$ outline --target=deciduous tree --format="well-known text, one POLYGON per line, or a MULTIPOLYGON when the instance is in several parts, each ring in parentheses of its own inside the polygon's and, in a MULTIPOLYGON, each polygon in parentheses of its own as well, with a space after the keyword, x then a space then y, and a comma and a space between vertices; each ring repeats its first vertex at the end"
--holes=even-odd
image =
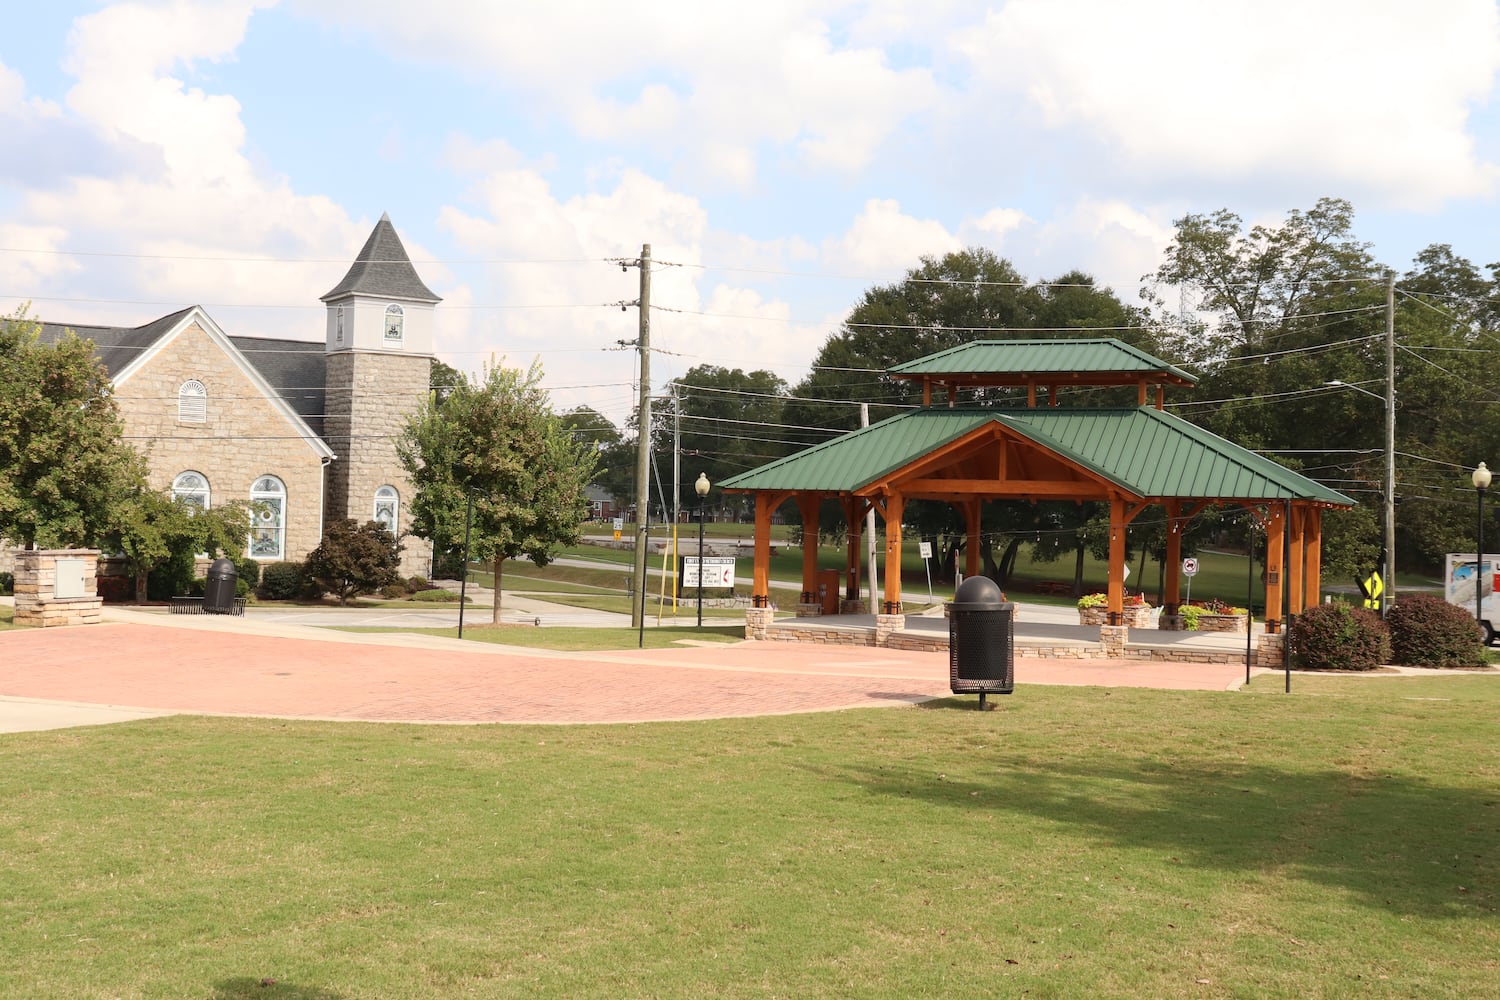
POLYGON ((434 397, 407 421, 398 448, 404 468, 417 490, 411 507, 416 532, 433 541, 436 550, 462 545, 470 503, 473 511, 469 547, 472 558, 493 561, 495 597, 493 622, 500 623, 503 562, 523 555, 539 566, 549 564, 563 546, 577 542, 588 508, 583 488, 590 482, 598 456, 589 442, 576 440, 553 413, 546 392, 540 387, 541 367, 534 363, 527 372, 498 365, 488 366, 479 380, 465 377, 443 401, 434 397))
POLYGON ((372 592, 399 579, 399 545, 385 525, 374 519, 361 526, 352 518, 330 520, 318 547, 304 561, 303 573, 324 591, 337 597, 341 605, 346 605, 351 598, 372 592))

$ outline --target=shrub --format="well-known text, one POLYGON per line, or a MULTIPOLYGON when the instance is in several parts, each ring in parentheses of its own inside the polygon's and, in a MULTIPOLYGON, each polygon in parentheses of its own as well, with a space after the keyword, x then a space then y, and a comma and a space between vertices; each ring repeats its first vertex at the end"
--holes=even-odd
POLYGON ((406 589, 412 594, 423 591, 437 589, 436 585, 432 584, 429 580, 419 575, 415 575, 406 580, 406 589))
MULTIPOLYGON (((433 602, 457 602, 460 595, 456 592, 448 590, 435 588, 421 591, 410 596, 413 601, 433 602)), ((465 603, 472 602, 473 598, 465 595, 465 603)))
MULTIPOLYGON (((174 553, 166 562, 157 566, 150 571, 147 582, 147 598, 151 601, 166 601, 175 596, 189 596, 193 594, 194 577, 196 558, 191 552, 174 553)), ((198 594, 202 594, 202 581, 198 580, 198 594)))
POLYGON ((239 588, 238 596, 245 596, 247 591, 256 589, 259 584, 261 572, 261 564, 256 560, 248 556, 240 557, 230 557, 236 569, 239 588))
POLYGON ((408 589, 407 584, 400 582, 384 585, 380 590, 381 597, 388 599, 400 599, 408 596, 408 589))
POLYGON ((107 603, 127 603, 133 601, 135 597, 135 582, 133 578, 122 576, 98 576, 97 581, 97 591, 100 598, 107 603))
POLYGON ((1373 613, 1341 601, 1310 607, 1294 620, 1290 634, 1294 662, 1305 669, 1358 671, 1373 670, 1390 660, 1391 648, 1389 632, 1385 624, 1373 613))
POLYGON ((9 595, 13 592, 14 584, 14 578, 12 573, 8 572, 0 572, 0 595, 9 595))
POLYGON ((1390 631, 1394 663, 1434 667, 1471 666, 1484 662, 1480 629, 1471 613, 1465 609, 1433 596, 1420 594, 1402 598, 1387 614, 1386 622, 1390 631))
POLYGON ((338 598, 340 604, 347 604, 351 598, 379 591, 381 587, 398 581, 399 545, 382 523, 371 520, 361 526, 352 518, 333 520, 326 524, 321 542, 308 556, 304 564, 304 574, 323 590, 338 598))
POLYGON ((1090 608, 1103 607, 1107 605, 1107 594, 1101 593, 1086 594, 1077 600, 1077 607, 1081 610, 1090 608))
POLYGON ((262 568, 259 592, 261 597, 270 600, 291 600, 301 596, 305 588, 301 563, 293 561, 270 563, 262 568))

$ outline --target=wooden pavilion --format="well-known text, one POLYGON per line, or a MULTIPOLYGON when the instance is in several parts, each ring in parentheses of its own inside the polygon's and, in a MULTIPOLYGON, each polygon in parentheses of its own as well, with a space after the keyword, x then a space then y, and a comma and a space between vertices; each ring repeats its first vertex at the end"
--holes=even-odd
POLYGON ((734 477, 722 488, 756 498, 753 609, 769 609, 770 530, 772 514, 789 499, 797 505, 803 523, 803 600, 817 589, 816 546, 819 507, 827 500, 840 504, 849 530, 844 607, 857 607, 861 566, 861 526, 872 508, 885 524, 884 586, 877 618, 901 615, 900 563, 903 509, 913 499, 951 503, 964 517, 967 535, 965 575, 980 572, 980 513, 983 500, 1067 500, 1107 502, 1110 513, 1109 573, 1106 632, 1124 620, 1126 529, 1148 506, 1163 507, 1168 525, 1164 612, 1176 615, 1181 585, 1181 529, 1208 504, 1247 508, 1268 533, 1265 592, 1267 633, 1280 632, 1284 599, 1294 615, 1319 599, 1322 512, 1355 505, 1350 498, 1165 411, 1166 386, 1190 386, 1197 380, 1179 369, 1115 339, 976 341, 892 368, 887 374, 923 384, 923 406, 734 477), (1136 407, 1060 407, 1059 390, 1079 386, 1136 387, 1136 407), (957 389, 995 386, 1026 387, 1028 404, 1022 409, 956 404, 957 389))

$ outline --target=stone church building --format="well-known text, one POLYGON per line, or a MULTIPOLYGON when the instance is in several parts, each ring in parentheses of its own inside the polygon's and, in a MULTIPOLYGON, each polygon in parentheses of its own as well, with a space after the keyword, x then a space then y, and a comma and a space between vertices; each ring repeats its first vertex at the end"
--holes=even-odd
MULTIPOLYGON (((327 294, 324 342, 231 335, 196 305, 131 329, 43 323, 43 340, 57 339, 66 328, 93 342, 112 379, 128 441, 147 458, 152 486, 207 508, 231 499, 254 501, 257 507, 247 553, 263 563, 304 558, 319 542, 326 521, 337 518, 383 521, 398 535, 408 529, 412 489, 397 458, 396 443, 403 420, 427 398, 434 352, 434 310, 440 299, 421 281, 388 217, 383 215, 344 277, 327 294)), ((402 575, 429 574, 431 550, 428 541, 409 535, 403 539, 402 575)))

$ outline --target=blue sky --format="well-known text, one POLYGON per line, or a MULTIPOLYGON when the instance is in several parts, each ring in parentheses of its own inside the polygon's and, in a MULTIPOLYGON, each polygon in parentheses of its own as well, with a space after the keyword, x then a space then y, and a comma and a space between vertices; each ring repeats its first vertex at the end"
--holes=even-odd
POLYGON ((1481 265, 1497 259, 1500 117, 1493 100, 1500 59, 1500 18, 1492 2, 1220 2, 1053 0, 720 4, 660 2, 645 8, 564 0, 545 5, 473 0, 176 0, 28 5, 7 14, 0 69, 0 307, 63 322, 133 324, 199 302, 230 332, 321 339, 321 303, 382 212, 389 212, 428 284, 440 294, 439 355, 470 371, 494 357, 519 366, 539 357, 559 409, 586 402, 621 420, 632 398, 632 356, 609 348, 635 335, 635 317, 608 304, 636 296, 636 276, 604 263, 650 244, 665 267, 654 276, 655 383, 702 363, 775 370, 794 383, 865 287, 895 280, 922 255, 982 244, 1036 280, 1083 268, 1131 301, 1183 214, 1229 208, 1251 222, 1273 222, 1328 195, 1353 201, 1358 235, 1399 270, 1425 245, 1443 241, 1481 265))

